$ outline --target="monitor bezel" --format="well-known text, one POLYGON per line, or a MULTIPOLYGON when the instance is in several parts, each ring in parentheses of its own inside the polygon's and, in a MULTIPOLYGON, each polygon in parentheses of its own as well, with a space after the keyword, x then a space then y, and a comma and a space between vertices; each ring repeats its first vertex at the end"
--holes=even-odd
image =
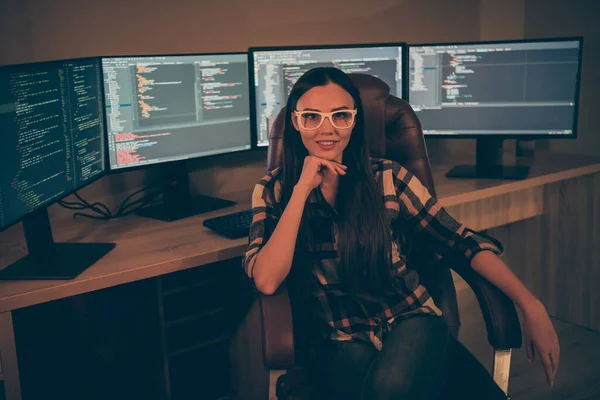
POLYGON ((251 125, 252 147, 256 150, 267 150, 269 145, 258 146, 257 116, 256 103, 256 88, 254 80, 254 53, 266 51, 310 50, 337 49, 384 47, 398 47, 402 48, 402 55, 401 59, 402 63, 402 99, 408 101, 408 71, 407 66, 408 60, 408 46, 407 42, 375 42, 371 43, 331 44, 305 45, 266 46, 248 47, 249 63, 248 73, 249 72, 251 111, 251 125))
MULTIPOLYGON (((107 175, 106 165, 103 161, 101 173, 82 184, 69 191, 57 198, 47 201, 13 221, 4 226, 0 226, 0 232, 6 231, 13 226, 21 222, 26 217, 32 213, 43 208, 47 208, 80 190, 94 183, 107 175)), ((4 65, 0 66, 0 72, 5 69, 9 69, 23 67, 33 67, 48 64, 59 64, 67 62, 74 62, 96 61, 99 68, 99 76, 101 89, 103 85, 102 80, 101 63, 99 57, 96 56, 92 57, 83 57, 68 59, 53 60, 30 62, 32 63, 23 63, 4 65)), ((102 143, 102 157, 106 158, 106 150, 105 143, 102 143)), ((104 107, 103 101, 101 101, 100 118, 104 114, 103 105, 104 107)), ((104 132, 100 132, 101 141, 105 141, 105 136, 104 132)), ((104 118, 102 123, 105 123, 104 118)))
MULTIPOLYGON (((109 133, 108 124, 108 114, 106 111, 106 101, 104 80, 103 59, 138 57, 165 57, 210 56, 233 55, 247 55, 247 66, 249 62, 249 57, 247 52, 240 51, 236 52, 218 52, 196 53, 176 53, 154 54, 139 54, 109 55, 99 56, 102 75, 102 95, 105 123, 105 130, 104 134, 105 138, 105 170, 107 175, 113 175, 128 172, 160 167, 162 165, 185 162, 202 159, 210 159, 214 157, 220 157, 232 154, 241 154, 249 152, 253 150, 252 137, 250 134, 250 143, 249 148, 245 149, 224 152, 216 154, 207 155, 183 158, 140 165, 112 169, 110 163, 109 144, 108 137, 109 133)), ((251 102, 249 108, 251 113, 251 102)), ((250 116, 250 124, 252 120, 250 116)))
MULTIPOLYGON (((474 45, 528 43, 543 43, 558 42, 579 41, 579 54, 575 93, 575 104, 573 130, 571 134, 509 134, 505 133, 483 134, 479 133, 469 134, 451 134, 423 133, 424 137, 434 139, 477 139, 481 138, 531 140, 554 139, 576 139, 578 135, 578 123, 580 103, 581 72, 582 66, 584 40, 583 36, 569 36, 565 37, 534 38, 503 40, 452 42, 418 43, 412 43, 408 45, 408 63, 410 63, 410 51, 412 47, 459 45, 474 45)), ((410 64, 407 64, 407 77, 408 93, 410 93, 410 64)))

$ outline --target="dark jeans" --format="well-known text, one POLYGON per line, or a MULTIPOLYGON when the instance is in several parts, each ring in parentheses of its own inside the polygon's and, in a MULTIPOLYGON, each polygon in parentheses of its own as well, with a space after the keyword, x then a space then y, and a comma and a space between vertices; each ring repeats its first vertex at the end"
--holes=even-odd
POLYGON ((359 342, 343 342, 329 341, 326 350, 320 355, 319 368, 326 378, 329 394, 327 399, 344 399, 379 400, 387 399, 418 400, 433 399, 488 400, 505 399, 505 395, 482 365, 463 345, 450 334, 443 318, 431 316, 417 316, 401 322, 392 329, 385 339, 382 350, 378 352, 372 344, 359 342))

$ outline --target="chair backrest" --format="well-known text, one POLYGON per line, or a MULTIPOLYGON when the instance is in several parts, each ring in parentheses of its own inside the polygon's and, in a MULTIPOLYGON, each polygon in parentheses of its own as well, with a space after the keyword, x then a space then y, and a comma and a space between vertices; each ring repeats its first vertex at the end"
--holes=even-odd
MULTIPOLYGON (((362 100, 369 149, 371 156, 389 159, 399 163, 421 180, 432 194, 436 195, 425 142, 420 122, 414 111, 406 101, 390 94, 390 87, 379 78, 364 74, 348 74, 358 89, 362 100)), ((444 313, 444 317, 451 331, 457 336, 460 323, 455 289, 450 271, 446 268, 432 268, 425 270, 419 270, 422 282, 444 313)), ((283 149, 283 137, 285 108, 283 108, 275 120, 269 135, 267 170, 272 170, 281 164, 283 149)), ((418 250, 419 244, 413 244, 418 250)))

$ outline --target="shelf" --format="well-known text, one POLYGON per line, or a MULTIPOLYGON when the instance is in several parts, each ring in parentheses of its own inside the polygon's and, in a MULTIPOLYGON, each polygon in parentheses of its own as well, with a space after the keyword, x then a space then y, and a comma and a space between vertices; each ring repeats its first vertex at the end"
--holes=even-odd
POLYGON ((169 357, 173 357, 185 354, 194 351, 200 350, 207 347, 221 343, 230 339, 232 335, 228 334, 229 335, 224 335, 208 341, 190 346, 169 353, 169 357))
POLYGON ((165 325, 167 329, 168 328, 180 324, 188 322, 192 322, 200 318, 212 316, 221 312, 226 312, 228 308, 224 307, 220 307, 218 308, 209 310, 179 318, 169 321, 165 321, 165 325))

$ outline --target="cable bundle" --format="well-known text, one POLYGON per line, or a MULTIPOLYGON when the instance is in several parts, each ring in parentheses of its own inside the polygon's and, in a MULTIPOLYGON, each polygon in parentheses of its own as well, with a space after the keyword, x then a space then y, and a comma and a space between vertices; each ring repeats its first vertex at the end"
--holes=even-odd
POLYGON ((149 193, 137 199, 132 201, 134 197, 148 189, 147 186, 127 196, 123 201, 115 213, 112 213, 105 204, 98 202, 91 204, 75 192, 74 195, 79 201, 66 201, 62 200, 57 203, 66 209, 75 210, 90 210, 96 214, 91 214, 77 211, 73 214, 73 218, 82 217, 99 220, 109 220, 122 217, 134 212, 143 207, 155 204, 162 191, 157 191, 149 193))

